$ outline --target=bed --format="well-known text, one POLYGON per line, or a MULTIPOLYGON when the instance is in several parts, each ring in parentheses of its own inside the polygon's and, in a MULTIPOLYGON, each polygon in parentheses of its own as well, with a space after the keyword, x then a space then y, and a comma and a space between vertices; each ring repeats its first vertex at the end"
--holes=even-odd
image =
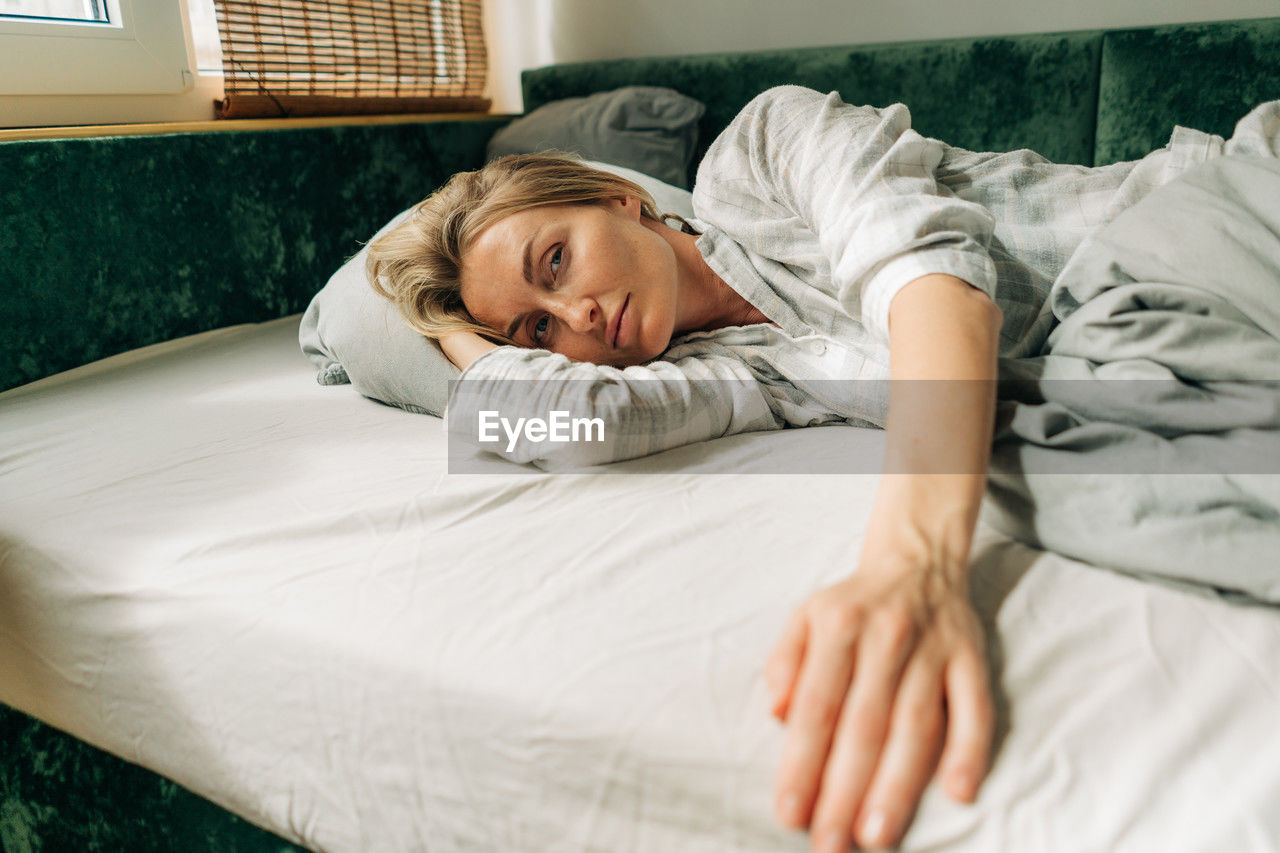
MULTIPOLYGON (((197 335, 115 357, 0 395, 4 453, 4 701, 168 778, 304 847, 321 850, 804 850, 805 836, 777 828, 769 814, 781 729, 769 716, 761 664, 791 607, 853 566, 876 477, 755 473, 789 452, 813 460, 877 453, 881 434, 842 426, 736 436, 634 462, 656 473, 531 474, 524 471, 451 475, 440 422, 317 385, 296 346, 296 316, 197 335)), ((1280 743, 1273 734, 1280 703, 1280 621, 1273 609, 1234 606, 1030 550, 984 530, 975 549, 974 598, 992 633, 1002 712, 999 757, 975 807, 959 807, 931 789, 903 849, 1270 849, 1280 835, 1280 743)))
MULTIPOLYGON (((360 850, 807 850, 807 838, 772 821, 770 796, 783 730, 769 717, 762 663, 785 619, 800 600, 853 569, 877 480, 873 474, 818 474, 882 451, 882 433, 842 426, 739 435, 571 476, 516 469, 498 460, 472 474, 451 473, 442 421, 368 401, 349 386, 322 387, 298 346, 297 294, 219 287, 203 332, 147 312, 145 287, 128 304, 152 329, 86 340, 125 352, 71 369, 56 318, 11 335, 4 355, 34 379, 0 394, 0 701, 44 724, 10 713, 0 838, 7 849, 360 850), (257 299, 262 322, 236 322, 237 306, 257 299), (775 474, 779 458, 803 459, 810 473, 775 474)), ((1273 608, 1230 603, 1018 545, 983 523, 974 549, 973 598, 988 628, 999 710, 998 758, 975 806, 960 806, 929 789, 902 850, 1273 850, 1280 842, 1280 739, 1280 619, 1273 608)), ((1116 69, 1174 43, 1233 64, 1250 44, 1272 60, 1248 84, 1280 91, 1280 21, 1047 38, 1026 51, 1116 69)), ((745 63, 757 73, 745 86, 812 72, 815 54, 793 53, 548 68, 526 76, 527 103, 632 81, 672 85, 682 73, 704 91, 745 63)), ((1113 109, 1093 124, 1098 103, 1143 86, 1121 73, 1053 109, 1091 115, 1087 131, 1064 133, 1049 119, 1035 130, 1084 162, 1152 143, 1113 109)), ((864 81, 889 72, 912 45, 859 52, 864 81)), ((435 150, 487 137, 479 124, 445 132, 435 150)), ((967 61, 981 63, 1019 50, 971 44, 967 61)), ((37 167, 68 153, 0 150, 37 167)), ((1224 82, 1214 104, 1262 100, 1224 82)), ((714 122, 733 100, 700 93, 714 122)), ((49 250, 48 241, 10 253, 16 264, 49 250)), ((367 236, 394 207, 348 229, 367 236)), ((431 161, 438 176, 477 154, 431 161)), ((60 231, 53 212, 36 226, 46 235, 60 231)), ((960 49, 927 49, 940 63, 960 49)))

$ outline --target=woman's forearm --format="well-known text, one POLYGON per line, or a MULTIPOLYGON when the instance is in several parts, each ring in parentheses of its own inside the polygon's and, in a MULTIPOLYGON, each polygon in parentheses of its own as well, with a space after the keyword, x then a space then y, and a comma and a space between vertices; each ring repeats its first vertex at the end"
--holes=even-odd
POLYGON ((964 572, 984 490, 993 428, 1000 312, 988 296, 952 275, 934 274, 914 280, 899 292, 890 307, 891 386, 884 473, 870 530, 894 536, 900 548, 903 541, 918 543, 926 561, 949 571, 964 572))
POLYGON ((464 370, 475 360, 485 353, 497 348, 497 344, 492 343, 473 331, 449 333, 440 338, 437 342, 444 353, 459 369, 464 370))

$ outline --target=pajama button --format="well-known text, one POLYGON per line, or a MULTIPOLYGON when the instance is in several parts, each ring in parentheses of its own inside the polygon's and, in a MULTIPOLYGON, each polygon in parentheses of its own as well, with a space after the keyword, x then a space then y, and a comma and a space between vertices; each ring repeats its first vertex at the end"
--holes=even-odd
POLYGON ((809 346, 809 350, 816 355, 824 355, 827 350, 826 344, 820 341, 814 341, 809 346))

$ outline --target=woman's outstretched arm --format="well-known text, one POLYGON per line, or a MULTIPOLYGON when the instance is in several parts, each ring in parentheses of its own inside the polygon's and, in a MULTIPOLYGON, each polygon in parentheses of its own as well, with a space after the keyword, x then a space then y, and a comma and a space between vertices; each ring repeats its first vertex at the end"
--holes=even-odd
POLYGON ((987 770, 995 720, 982 629, 970 603, 967 580, 970 548, 984 490, 993 426, 1000 311, 986 294, 947 274, 930 274, 914 280, 900 290, 890 306, 891 388, 885 468, 857 571, 851 577, 810 597, 793 615, 765 668, 777 715, 788 727, 777 789, 779 817, 793 827, 809 826, 815 850, 847 850, 852 840, 866 847, 893 846, 903 835, 936 766, 945 790, 958 801, 972 801, 987 770))

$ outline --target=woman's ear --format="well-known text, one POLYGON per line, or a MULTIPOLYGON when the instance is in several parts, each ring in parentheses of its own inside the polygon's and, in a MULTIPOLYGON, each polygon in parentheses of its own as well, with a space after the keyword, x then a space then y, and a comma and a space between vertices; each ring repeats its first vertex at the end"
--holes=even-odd
POLYGON ((636 196, 632 195, 625 195, 609 199, 613 203, 618 204, 622 211, 627 214, 630 218, 639 219, 642 212, 642 207, 640 199, 636 196))

